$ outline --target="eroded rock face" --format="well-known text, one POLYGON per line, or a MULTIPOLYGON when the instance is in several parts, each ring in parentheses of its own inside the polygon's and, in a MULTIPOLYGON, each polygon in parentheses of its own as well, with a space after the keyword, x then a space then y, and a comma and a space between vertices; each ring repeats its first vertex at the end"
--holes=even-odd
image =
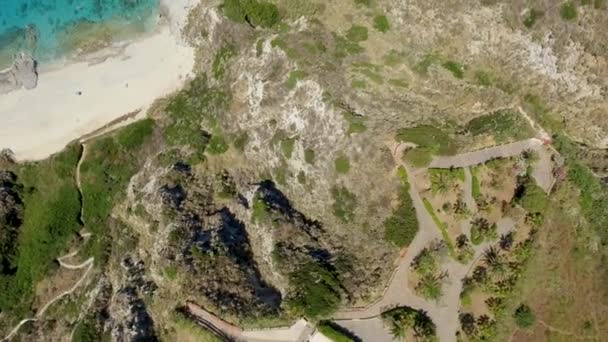
POLYGON ((14 255, 18 236, 23 217, 23 204, 19 195, 20 185, 18 184, 16 175, 9 171, 0 171, 0 274, 12 274, 17 270, 10 261, 14 255))
POLYGON ((37 67, 37 63, 30 54, 20 53, 15 58, 12 67, 0 73, 0 93, 7 93, 21 88, 32 89, 36 87, 38 79, 37 67))

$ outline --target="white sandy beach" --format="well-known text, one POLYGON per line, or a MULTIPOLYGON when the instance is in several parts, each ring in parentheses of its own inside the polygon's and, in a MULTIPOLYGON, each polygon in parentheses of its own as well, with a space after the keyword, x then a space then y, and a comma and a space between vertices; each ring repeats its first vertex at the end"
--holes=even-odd
POLYGON ((172 24, 159 27, 157 32, 137 40, 126 46, 122 52, 99 63, 79 62, 42 72, 39 76, 38 86, 31 90, 22 89, 0 96, 0 149, 8 148, 12 150, 18 160, 39 160, 61 150, 70 142, 105 125, 110 122, 124 115, 147 107, 157 99, 180 88, 191 74, 194 63, 194 49, 181 42, 175 28, 183 25, 188 7, 192 5, 192 0, 162 1, 169 11, 172 24))

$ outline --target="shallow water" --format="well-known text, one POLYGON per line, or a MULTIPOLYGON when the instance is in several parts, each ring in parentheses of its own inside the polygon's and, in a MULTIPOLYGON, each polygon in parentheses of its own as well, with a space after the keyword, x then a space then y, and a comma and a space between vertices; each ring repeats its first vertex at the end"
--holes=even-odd
POLYGON ((76 50, 91 50, 109 43, 119 37, 135 33, 148 31, 154 27, 158 10, 158 0, 0 0, 0 67, 5 67, 9 64, 15 52, 24 50, 30 52, 42 63, 60 58, 76 50))

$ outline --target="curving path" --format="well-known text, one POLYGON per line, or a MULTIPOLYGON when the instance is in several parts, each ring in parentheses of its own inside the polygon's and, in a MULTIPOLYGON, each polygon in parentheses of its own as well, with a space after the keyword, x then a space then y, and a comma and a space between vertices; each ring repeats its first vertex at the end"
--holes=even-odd
MULTIPOLYGON (((426 245, 435 239, 441 238, 438 228, 425 208, 412 176, 413 170, 399 158, 406 146, 398 143, 393 149, 393 156, 396 162, 401 165, 407 170, 410 187, 409 191, 414 205, 419 223, 419 231, 403 257, 399 260, 399 264, 388 285, 382 298, 366 307, 340 311, 334 317, 338 324, 352 331, 356 330, 368 334, 372 328, 378 326, 377 319, 386 309, 398 306, 406 306, 425 311, 435 324, 439 341, 456 341, 456 333, 459 328, 460 295, 463 285, 461 280, 468 275, 472 268, 482 256, 485 249, 496 244, 496 241, 484 243, 478 246, 473 246, 474 252, 473 260, 467 264, 463 264, 453 259, 443 265, 443 269, 448 275, 448 279, 443 287, 443 294, 439 302, 430 302, 420 297, 411 291, 408 285, 409 268, 414 259, 426 245)), ((472 193, 472 176, 469 167, 475 165, 480 164, 492 159, 515 156, 527 150, 545 151, 542 140, 534 138, 519 142, 448 157, 435 157, 431 163, 430 167, 442 168, 465 167, 465 201, 472 212, 476 212, 477 208, 472 193)), ((505 234, 513 230, 516 224, 511 218, 505 217, 497 223, 499 235, 505 234)), ((550 167, 537 168, 544 176, 551 171, 550 167)), ((470 230, 465 230, 468 235, 470 230)))
POLYGON ((428 168, 459 168, 468 167, 484 163, 490 160, 494 159, 511 157, 519 155, 528 150, 533 150, 538 151, 543 145, 543 141, 537 138, 531 138, 525 140, 491 147, 475 151, 460 154, 452 156, 435 156, 431 162, 428 168))

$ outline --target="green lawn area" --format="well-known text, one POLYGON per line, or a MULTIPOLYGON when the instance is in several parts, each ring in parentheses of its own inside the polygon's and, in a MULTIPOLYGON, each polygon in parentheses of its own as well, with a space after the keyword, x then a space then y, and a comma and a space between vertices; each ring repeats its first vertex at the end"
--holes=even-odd
POLYGON ((529 124, 519 113, 504 110, 478 117, 468 122, 465 127, 469 131, 474 135, 481 135, 486 134, 494 136, 497 143, 502 143, 520 140, 533 137, 535 133, 533 129, 529 124))
POLYGON ((396 136, 396 140, 402 142, 410 142, 418 145, 418 148, 427 148, 432 154, 443 155, 452 155, 456 153, 456 146, 449 134, 440 129, 433 126, 423 125, 417 127, 398 129, 396 136))
POLYGON ((0 309, 4 315, 17 319, 29 314, 32 305, 34 285, 53 269, 53 260, 64 253, 67 244, 81 227, 79 220, 80 208, 80 198, 75 182, 75 172, 81 151, 79 145, 70 145, 63 151, 43 161, 16 165, 14 171, 17 175, 17 182, 24 186, 20 194, 24 209, 23 220, 17 240, 16 253, 11 264, 17 269, 14 274, 0 274, 0 309))
POLYGON ((409 183, 408 183, 406 170, 401 166, 398 170, 398 175, 401 181, 401 184, 399 190, 399 204, 393 211, 391 216, 384 221, 385 231, 385 239, 398 247, 404 247, 409 245, 416 235, 419 229, 419 225, 414 206, 411 198, 409 194, 409 183))

